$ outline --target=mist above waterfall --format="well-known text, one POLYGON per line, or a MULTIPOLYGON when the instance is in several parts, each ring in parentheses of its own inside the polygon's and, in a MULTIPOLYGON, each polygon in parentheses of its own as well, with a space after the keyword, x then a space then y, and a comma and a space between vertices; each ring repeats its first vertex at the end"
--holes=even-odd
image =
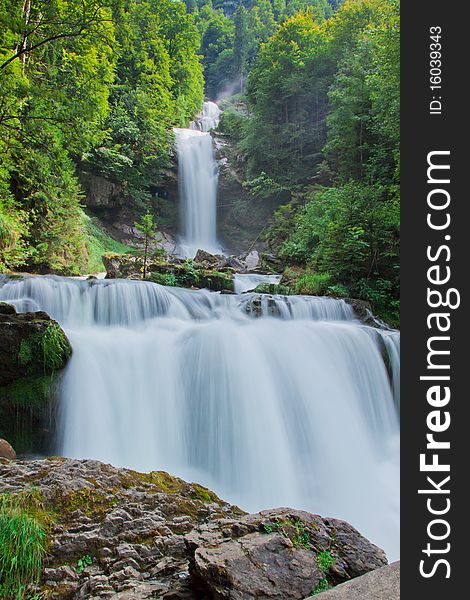
POLYGON ((163 287, 152 283, 125 281, 76 281, 55 277, 3 280, 0 297, 16 304, 19 309, 44 309, 64 326, 74 351, 61 385, 60 450, 68 456, 97 459, 141 470, 164 470, 211 487, 224 498, 252 511, 280 505, 288 505, 348 520, 388 552, 391 559, 398 556, 398 418, 387 368, 382 357, 385 335, 392 353, 386 363, 397 371, 398 334, 368 328, 355 321, 351 307, 343 301, 328 298, 262 296, 255 294, 228 295, 163 287))

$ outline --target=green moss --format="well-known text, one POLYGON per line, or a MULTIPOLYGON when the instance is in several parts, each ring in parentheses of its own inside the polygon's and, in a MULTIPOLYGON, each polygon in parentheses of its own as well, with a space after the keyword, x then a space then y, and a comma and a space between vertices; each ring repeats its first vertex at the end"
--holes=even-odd
POLYGON ((117 499, 109 496, 95 489, 83 488, 81 489, 64 494, 57 492, 55 500, 55 508, 57 511, 57 517, 61 520, 68 522, 70 514, 78 510, 83 514, 89 517, 103 519, 106 515, 117 503, 117 499))
POLYGON ((293 293, 291 289, 287 286, 279 284, 273 284, 265 283, 263 284, 259 284, 254 290, 255 293, 267 294, 276 295, 289 295, 293 293))
POLYGON ((18 354, 18 361, 21 366, 25 366, 29 364, 33 360, 34 354, 34 348, 31 340, 27 339, 21 341, 20 348, 18 354))
POLYGON ((30 374, 42 370, 46 373, 52 373, 64 367, 71 353, 71 347, 69 342, 61 328, 55 321, 51 321, 44 329, 33 334, 29 338, 22 340, 20 346, 17 357, 19 365, 26 367, 30 374))
POLYGON ((331 587, 326 577, 324 577, 315 588, 312 593, 312 595, 316 595, 328 590, 331 587))
POLYGON ((142 473, 127 469, 120 477, 121 484, 124 489, 129 489, 144 484, 152 485, 155 493, 162 492, 164 493, 175 494, 180 492, 186 484, 183 480, 172 476, 166 472, 162 471, 155 471, 148 473, 142 473))
POLYGON ((8 386, 0 387, 0 437, 7 438, 19 454, 34 452, 47 452, 49 448, 51 435, 48 431, 51 408, 54 402, 56 386, 56 375, 40 375, 21 378, 8 386))
POLYGON ((187 260, 181 264, 168 264, 164 262, 156 262, 150 263, 149 268, 150 273, 147 279, 158 284, 190 288, 206 288, 215 291, 229 290, 233 291, 234 287, 233 276, 232 272, 224 272, 207 269, 199 269, 194 266, 191 260, 187 260))
POLYGON ((71 347, 64 333, 59 325, 52 321, 47 327, 40 342, 40 349, 42 352, 42 361, 46 372, 53 372, 64 367, 71 353, 71 347))
POLYGON ((218 291, 227 290, 234 291, 234 285, 233 276, 231 273, 216 271, 208 270, 204 270, 201 275, 199 283, 201 288, 203 287, 213 291, 218 291))
POLYGON ((53 376, 45 375, 37 377, 27 377, 20 379, 9 385, 0 388, 0 401, 3 399, 17 407, 34 408, 41 409, 47 404, 51 396, 52 390, 55 380, 53 376))
POLYGON ((149 275, 148 279, 154 283, 166 286, 178 286, 178 281, 176 276, 172 273, 162 273, 154 272, 149 275))
POLYGON ((206 503, 215 503, 221 505, 223 504, 222 500, 213 492, 207 488, 204 487, 198 484, 193 483, 191 486, 194 490, 192 497, 206 503))

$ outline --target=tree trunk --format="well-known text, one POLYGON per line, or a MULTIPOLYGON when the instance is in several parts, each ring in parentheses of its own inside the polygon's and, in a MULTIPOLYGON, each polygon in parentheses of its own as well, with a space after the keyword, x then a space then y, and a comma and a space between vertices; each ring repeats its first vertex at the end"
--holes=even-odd
MULTIPOLYGON (((22 8, 22 17, 24 20, 25 26, 25 31, 26 32, 28 25, 30 17, 31 9, 31 0, 24 0, 22 8)), ((26 62, 27 51, 27 47, 28 39, 25 32, 22 39, 20 46, 21 55, 20 56, 22 67, 24 69, 26 62)))
POLYGON ((143 278, 145 281, 146 276, 147 264, 148 244, 148 236, 146 233, 145 238, 145 242, 144 257, 143 274, 143 278))

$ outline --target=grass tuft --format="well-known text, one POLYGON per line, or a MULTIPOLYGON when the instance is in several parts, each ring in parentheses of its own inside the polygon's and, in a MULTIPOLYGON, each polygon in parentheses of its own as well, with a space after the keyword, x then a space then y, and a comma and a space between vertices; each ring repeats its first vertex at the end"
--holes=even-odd
POLYGON ((47 531, 49 524, 49 518, 43 506, 40 494, 34 491, 17 494, 0 494, 0 598, 7 600, 21 600, 34 597, 32 593, 34 587, 41 577, 43 561, 46 553, 47 545, 47 531))

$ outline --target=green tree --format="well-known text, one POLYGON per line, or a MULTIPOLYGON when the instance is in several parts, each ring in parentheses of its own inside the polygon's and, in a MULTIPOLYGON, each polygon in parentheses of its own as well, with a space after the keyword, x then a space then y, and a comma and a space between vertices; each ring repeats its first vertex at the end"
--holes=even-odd
POLYGON ((135 226, 144 236, 144 256, 143 275, 143 279, 146 279, 147 264, 149 244, 156 235, 157 229, 153 214, 149 210, 144 214, 143 214, 139 222, 135 222, 135 226))

